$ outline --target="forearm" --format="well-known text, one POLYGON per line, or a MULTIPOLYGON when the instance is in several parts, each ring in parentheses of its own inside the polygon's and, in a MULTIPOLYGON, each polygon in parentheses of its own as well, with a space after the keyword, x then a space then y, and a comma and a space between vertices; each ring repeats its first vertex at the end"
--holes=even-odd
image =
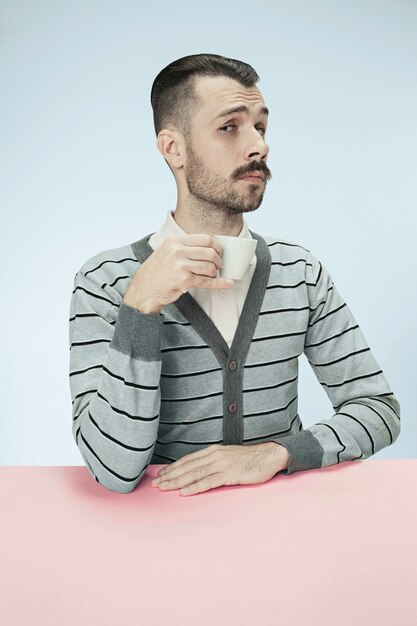
POLYGON ((137 486, 151 458, 156 440, 159 421, 161 356, 160 351, 160 316, 144 315, 124 304, 111 306, 110 298, 105 300, 97 285, 81 274, 76 280, 80 288, 75 290, 71 305, 72 319, 70 327, 70 383, 73 406, 73 433, 76 443, 87 466, 95 479, 109 489, 121 493, 129 493, 137 486), (111 324, 111 317, 115 317, 115 325, 111 324))
MULTIPOLYGON (((345 461, 352 461, 368 458, 396 440, 400 431, 399 404, 392 392, 381 368, 375 359, 367 342, 350 310, 339 294, 324 267, 321 272, 316 268, 309 280, 315 295, 310 298, 311 314, 305 341, 304 352, 319 381, 331 401, 335 413, 329 418, 323 419, 301 432, 306 440, 295 456, 303 453, 306 457, 303 463, 304 468, 325 467, 345 461), (316 273, 320 274, 320 278, 315 278, 316 273)), ((290 446, 298 445, 298 441, 288 441, 290 446)))
POLYGON ((97 390, 89 389, 87 394, 81 397, 79 403, 75 400, 73 415, 73 434, 79 449, 96 479, 108 489, 121 493, 128 493, 135 489, 152 456, 156 440, 159 421, 160 401, 159 381, 160 367, 157 363, 146 363, 142 375, 138 375, 139 365, 134 359, 109 347, 107 357, 103 362, 103 369, 96 383, 97 390), (130 383, 138 380, 147 388, 132 387, 130 383), (155 381, 154 385, 149 384, 155 381))
POLYGON ((399 436, 400 430, 399 403, 388 387, 384 388, 381 384, 381 393, 373 395, 364 393, 346 401, 330 419, 325 419, 309 428, 312 434, 319 442, 323 449, 322 467, 348 460, 354 460, 367 459, 386 447, 393 444, 399 436))

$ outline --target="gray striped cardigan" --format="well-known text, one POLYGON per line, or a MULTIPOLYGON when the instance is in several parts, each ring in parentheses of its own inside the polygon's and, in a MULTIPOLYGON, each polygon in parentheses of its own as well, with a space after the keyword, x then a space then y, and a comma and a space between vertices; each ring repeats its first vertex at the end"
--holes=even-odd
POLYGON ((189 293, 184 294, 174 303, 164 307, 160 315, 143 314, 121 301, 131 277, 153 251, 146 237, 130 245, 102 252, 87 260, 75 276, 70 308, 70 387, 72 399, 73 434, 82 457, 94 478, 110 490, 126 494, 136 488, 149 463, 169 463, 214 443, 248 445, 277 440, 290 454, 290 464, 284 474, 367 458, 396 441, 400 431, 399 405, 349 309, 335 288, 328 272, 307 249, 294 244, 251 233, 258 241, 256 268, 230 349, 214 324, 189 293), (304 429, 297 408, 298 357, 304 352, 334 409, 334 415, 304 429))

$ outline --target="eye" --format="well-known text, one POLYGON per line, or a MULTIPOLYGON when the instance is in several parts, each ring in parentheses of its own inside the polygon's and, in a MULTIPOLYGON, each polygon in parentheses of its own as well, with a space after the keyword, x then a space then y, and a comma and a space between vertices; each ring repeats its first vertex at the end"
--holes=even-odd
MULTIPOLYGON (((226 125, 220 128, 219 130, 230 134, 230 131, 226 130, 229 128, 234 129, 238 128, 233 124, 226 124, 226 125)), ((263 137, 265 135, 266 131, 266 129, 262 126, 258 126, 257 129, 263 137)))
POLYGON ((224 126, 219 129, 219 130, 227 132, 229 132, 224 129, 231 128, 236 128, 236 126, 232 124, 228 124, 224 126))

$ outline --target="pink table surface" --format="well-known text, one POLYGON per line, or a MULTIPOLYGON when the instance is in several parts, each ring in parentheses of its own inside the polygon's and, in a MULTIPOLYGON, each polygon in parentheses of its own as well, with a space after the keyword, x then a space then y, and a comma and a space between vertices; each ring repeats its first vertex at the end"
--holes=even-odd
POLYGON ((327 468, 277 476, 264 484, 223 487, 193 496, 181 496, 178 491, 163 492, 149 484, 161 466, 149 466, 141 484, 131 494, 117 494, 96 483, 85 467, 10 466, 0 468, 0 622, 1 626, 188 626, 335 626, 417 626, 417 460, 369 460, 361 462, 348 462, 327 468))

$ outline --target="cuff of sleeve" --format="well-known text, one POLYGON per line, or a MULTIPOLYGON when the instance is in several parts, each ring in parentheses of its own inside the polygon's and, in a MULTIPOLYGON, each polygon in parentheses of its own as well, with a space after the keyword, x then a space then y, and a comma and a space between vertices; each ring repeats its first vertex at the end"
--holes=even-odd
POLYGON ((278 473, 288 475, 297 471, 301 471, 311 469, 320 468, 323 456, 323 449, 320 443, 312 434, 309 430, 303 430, 294 435, 276 440, 276 442, 285 447, 290 455, 290 459, 287 469, 278 473))
POLYGON ((118 316, 116 321, 114 334, 109 346, 110 347, 130 356, 135 359, 150 361, 157 361, 161 360, 161 335, 163 316, 155 314, 144 314, 122 302, 120 306, 118 316))

